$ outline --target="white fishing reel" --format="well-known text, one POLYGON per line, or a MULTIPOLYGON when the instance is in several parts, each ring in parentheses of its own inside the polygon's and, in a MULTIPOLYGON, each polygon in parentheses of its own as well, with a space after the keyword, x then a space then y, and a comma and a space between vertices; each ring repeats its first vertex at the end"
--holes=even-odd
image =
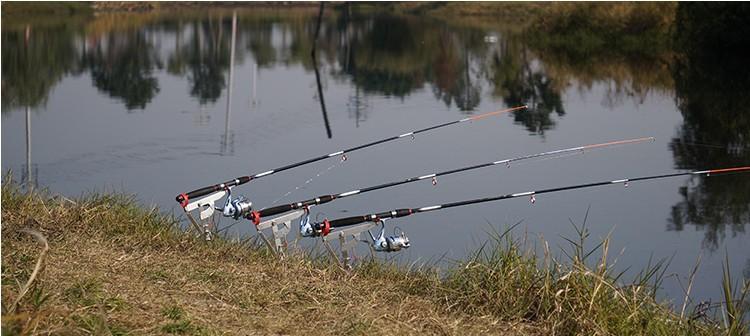
MULTIPOLYGON (((380 252, 396 252, 410 247, 410 241, 405 232, 394 229, 394 234, 389 236, 385 234, 385 219, 378 219, 373 222, 381 223, 381 229, 377 236, 373 235, 368 229, 372 228, 373 223, 354 226, 348 226, 342 231, 360 232, 367 231, 372 241, 364 241, 370 244, 373 250, 380 252)), ((304 237, 316 237, 323 236, 324 238, 331 232, 339 232, 338 228, 331 228, 329 222, 326 220, 322 222, 310 222, 309 217, 309 211, 300 218, 299 227, 300 235, 304 237)))
POLYGON ((406 235, 404 231, 399 230, 401 233, 397 233, 395 228, 394 231, 394 235, 389 236, 385 236, 385 228, 384 221, 381 221, 381 228, 380 232, 377 237, 373 236, 371 232, 368 231, 372 240, 371 245, 375 251, 382 252, 396 252, 410 247, 410 240, 406 235))
POLYGON ((313 230, 313 225, 310 221, 310 213, 309 209, 305 209, 305 214, 300 217, 299 222, 299 232, 300 236, 305 237, 316 237, 320 235, 320 233, 314 229, 313 230))
POLYGON ((221 208, 216 206, 216 210, 221 211, 223 216, 232 218, 238 220, 241 218, 247 217, 251 214, 253 210, 251 201, 242 196, 232 199, 231 188, 227 188, 227 197, 224 206, 221 208))
POLYGON ((310 221, 310 208, 313 206, 311 205, 304 208, 305 213, 300 219, 299 224, 299 228, 300 236, 305 237, 325 237, 334 230, 341 231, 341 229, 337 230, 331 227, 329 221, 326 219, 320 222, 316 222, 310 221))

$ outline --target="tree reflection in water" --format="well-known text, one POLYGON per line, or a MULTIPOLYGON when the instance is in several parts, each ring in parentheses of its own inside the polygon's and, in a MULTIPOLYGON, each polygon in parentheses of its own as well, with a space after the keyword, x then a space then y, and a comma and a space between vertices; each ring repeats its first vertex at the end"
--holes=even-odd
POLYGON ((442 100, 449 108, 453 102, 460 111, 468 113, 474 112, 481 102, 481 77, 483 61, 486 51, 482 44, 482 33, 470 30, 458 33, 450 31, 447 27, 441 27, 436 37, 437 39, 435 55, 431 65, 432 71, 433 91, 437 99, 442 100))
POLYGON ((229 34, 224 34, 223 22, 209 19, 201 22, 193 22, 193 36, 189 45, 185 47, 187 63, 190 70, 188 77, 190 84, 190 95, 197 98, 201 104, 216 102, 226 85, 224 74, 229 68, 229 34))
POLYGON ((543 136, 545 131, 554 128, 556 122, 550 117, 553 112, 559 117, 565 114, 560 92, 553 83, 553 79, 549 78, 541 66, 534 65, 525 46, 517 44, 519 42, 504 40, 500 49, 492 55, 492 70, 489 76, 495 87, 493 94, 504 99, 505 103, 509 106, 528 104, 528 109, 513 112, 515 122, 524 126, 529 132, 543 136))
POLYGON ((144 109, 159 91, 158 82, 154 75, 154 70, 163 67, 157 52, 144 31, 133 30, 125 33, 109 33, 104 37, 93 39, 93 45, 89 46, 83 56, 82 63, 84 67, 90 70, 93 83, 96 88, 112 97, 121 99, 128 110, 137 109, 144 109))
POLYGON ((415 90, 421 88, 425 81, 425 73, 428 63, 428 50, 419 47, 424 45, 428 33, 424 27, 420 27, 406 20, 387 17, 380 17, 373 20, 358 21, 359 34, 349 34, 351 51, 347 60, 347 68, 343 69, 350 77, 354 85, 362 89, 365 94, 373 93, 403 98, 415 90))
POLYGON ((2 113, 6 113, 11 109, 26 107, 34 108, 45 104, 50 90, 66 75, 81 73, 78 66, 79 50, 74 42, 75 32, 68 28, 56 29, 37 29, 31 25, 27 25, 24 29, 10 30, 3 28, 2 35, 2 43, 4 47, 2 53, 2 113))
MULTIPOLYGON (((750 5, 734 6, 723 4, 679 4, 675 39, 679 54, 673 65, 676 101, 685 121, 670 145, 677 167, 683 169, 700 169, 746 165, 750 163, 750 95, 750 72, 746 64, 750 56, 745 48, 750 41, 750 30, 745 19, 750 16, 750 5), (727 29, 733 32, 727 35, 727 29)), ((741 176, 731 176, 726 178, 702 179, 696 185, 683 187, 679 190, 683 200, 673 207, 668 230, 681 231, 690 223, 705 232, 704 246, 709 249, 716 249, 728 230, 734 235, 744 231, 744 226, 750 222, 750 180, 741 176)))

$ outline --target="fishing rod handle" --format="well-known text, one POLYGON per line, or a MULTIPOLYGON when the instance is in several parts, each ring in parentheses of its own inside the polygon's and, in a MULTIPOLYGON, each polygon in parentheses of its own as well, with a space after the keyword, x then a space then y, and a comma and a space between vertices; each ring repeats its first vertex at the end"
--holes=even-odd
POLYGON ((397 209, 397 210, 362 216, 357 216, 338 219, 329 221, 330 227, 334 228, 337 227, 343 227, 357 224, 367 222, 378 222, 383 219, 388 218, 395 218, 407 216, 412 214, 415 212, 411 209, 397 209))
POLYGON ((286 212, 311 206, 316 205, 327 203, 335 199, 335 195, 324 195, 319 197, 296 203, 286 204, 268 208, 258 211, 258 212, 261 217, 265 217, 283 213, 286 212))
POLYGON ((188 204, 189 200, 195 198, 207 195, 214 192, 223 190, 226 188, 243 184, 249 182, 252 178, 249 176, 244 176, 219 184, 205 187, 181 194, 176 196, 175 200, 184 207, 188 204))
POLYGON ((347 217, 329 221, 330 227, 343 227, 362 223, 371 221, 370 216, 356 216, 352 217, 347 217))

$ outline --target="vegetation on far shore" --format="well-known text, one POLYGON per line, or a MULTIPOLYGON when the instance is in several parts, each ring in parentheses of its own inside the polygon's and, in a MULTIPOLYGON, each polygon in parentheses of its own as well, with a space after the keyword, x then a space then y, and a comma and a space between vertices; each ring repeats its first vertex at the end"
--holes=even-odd
MULTIPOLYGON (((442 274, 430 267, 407 268, 380 261, 364 260, 353 271, 345 271, 323 258, 292 256, 280 261, 258 246, 219 239, 208 243, 178 229, 178 219, 140 206, 133 197, 118 195, 93 195, 74 200, 41 192, 26 193, 7 181, 2 188, 2 331, 4 335, 53 333, 62 334, 310 334, 533 334, 691 335, 742 334, 748 330, 742 323, 742 304, 726 304, 727 324, 714 322, 688 307, 678 313, 654 299, 663 264, 644 270, 635 282, 624 285, 608 264, 606 240, 591 250, 584 248, 585 228, 576 225, 580 237, 572 240, 567 260, 557 260, 548 252, 538 257, 508 231, 495 233, 490 242, 468 259, 442 274), (40 241, 45 240, 50 250, 43 250, 40 241), (586 260, 600 254, 600 260, 586 260)), ((728 280, 727 294, 737 298, 743 293, 728 280)))

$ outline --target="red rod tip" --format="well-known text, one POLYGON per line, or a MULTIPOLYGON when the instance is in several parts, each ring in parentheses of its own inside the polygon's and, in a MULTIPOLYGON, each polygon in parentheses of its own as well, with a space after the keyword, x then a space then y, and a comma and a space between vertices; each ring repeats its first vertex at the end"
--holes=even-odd
POLYGON ((745 166, 743 167, 738 167, 730 168, 718 169, 708 170, 707 172, 712 174, 721 173, 735 172, 750 171, 750 166, 745 166))

